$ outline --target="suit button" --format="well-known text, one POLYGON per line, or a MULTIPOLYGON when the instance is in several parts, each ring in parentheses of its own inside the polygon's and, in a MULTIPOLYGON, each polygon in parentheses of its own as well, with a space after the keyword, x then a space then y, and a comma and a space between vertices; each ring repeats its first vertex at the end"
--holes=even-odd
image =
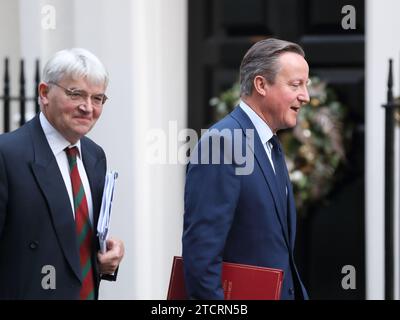
POLYGON ((294 295, 294 289, 293 288, 289 288, 289 293, 290 295, 294 295))
POLYGON ((38 245, 39 245, 39 241, 33 241, 29 244, 29 248, 33 250, 37 249, 38 245))

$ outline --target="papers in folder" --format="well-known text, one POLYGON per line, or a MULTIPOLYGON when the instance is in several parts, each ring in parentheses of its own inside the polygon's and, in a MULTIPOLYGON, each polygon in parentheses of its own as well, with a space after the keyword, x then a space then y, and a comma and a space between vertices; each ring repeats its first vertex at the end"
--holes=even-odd
POLYGON ((107 249, 106 246, 106 240, 108 239, 108 235, 110 223, 112 202, 114 193, 115 182, 118 177, 118 173, 115 171, 111 171, 106 174, 102 201, 97 228, 98 235, 100 246, 101 253, 105 253, 107 249))

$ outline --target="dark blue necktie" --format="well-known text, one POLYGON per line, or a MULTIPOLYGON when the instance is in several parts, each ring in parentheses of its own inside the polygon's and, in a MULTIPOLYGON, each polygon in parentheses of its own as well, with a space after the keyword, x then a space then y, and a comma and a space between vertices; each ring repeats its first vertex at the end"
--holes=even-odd
POLYGON ((284 202, 284 206, 286 210, 287 201, 286 188, 287 175, 286 173, 287 171, 283 153, 278 137, 274 134, 269 141, 273 147, 271 152, 272 154, 272 159, 274 166, 276 179, 279 191, 284 202))

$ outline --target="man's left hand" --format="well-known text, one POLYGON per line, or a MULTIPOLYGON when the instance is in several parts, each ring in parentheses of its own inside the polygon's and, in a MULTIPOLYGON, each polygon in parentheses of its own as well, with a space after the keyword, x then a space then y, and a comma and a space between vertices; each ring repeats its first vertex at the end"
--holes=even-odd
POLYGON ((107 251, 104 253, 98 252, 97 256, 99 264, 99 270, 101 274, 113 274, 118 267, 124 255, 124 245, 122 241, 117 239, 110 238, 106 242, 107 251))

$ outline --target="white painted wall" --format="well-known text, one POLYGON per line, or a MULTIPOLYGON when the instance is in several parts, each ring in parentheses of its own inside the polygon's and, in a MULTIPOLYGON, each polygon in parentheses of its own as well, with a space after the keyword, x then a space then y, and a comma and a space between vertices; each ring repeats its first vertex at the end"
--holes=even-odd
POLYGON ((0 38, 2 41, 0 44, 0 54, 2 58, 5 55, 14 55, 19 56, 20 44, 18 35, 19 33, 19 1, 0 0, 0 38))
MULTIPOLYGON (((9 57, 9 68, 10 72, 13 70, 19 70, 20 49, 19 32, 20 28, 19 23, 19 5, 18 1, 0 0, 0 77, 0 95, 3 95, 4 59, 5 57, 9 57)), ((10 88, 11 86, 11 95, 18 95, 18 77, 13 76, 11 79, 10 88)), ((3 128, 3 106, 1 103, 0 122, 0 132, 3 128)), ((11 107, 15 107, 13 103, 11 107)))
POLYGON ((146 148, 145 138, 149 129, 162 127, 166 133, 169 121, 177 121, 178 128, 186 128, 187 108, 186 102, 187 98, 187 49, 186 0, 142 0, 133 2, 131 10, 132 21, 133 65, 131 71, 133 78, 134 98, 133 105, 135 109, 132 121, 135 125, 133 132, 134 168, 134 178, 137 182, 137 188, 134 197, 134 212, 138 215, 133 231, 136 235, 134 243, 135 261, 141 261, 135 265, 138 271, 135 275, 136 296, 147 299, 165 299, 167 291, 173 256, 181 253, 180 239, 182 230, 184 171, 183 165, 167 165, 149 166, 144 159, 146 148))
MULTIPOLYGON (((366 0, 366 135, 365 139, 366 151, 366 280, 367 299, 384 299, 384 186, 384 130, 384 109, 380 106, 386 102, 386 87, 388 72, 388 58, 394 58, 394 95, 399 95, 400 80, 399 76, 400 48, 400 39, 396 36, 400 26, 398 15, 400 11, 400 2, 396 0, 377 1, 373 0, 366 0)), ((399 298, 399 277, 398 273, 399 267, 398 258, 399 254, 398 235, 397 229, 395 248, 396 266, 396 297, 399 298)), ((398 191, 395 196, 397 201, 396 210, 396 225, 398 230, 398 191)), ((399 177, 398 167, 396 177, 399 177)))

